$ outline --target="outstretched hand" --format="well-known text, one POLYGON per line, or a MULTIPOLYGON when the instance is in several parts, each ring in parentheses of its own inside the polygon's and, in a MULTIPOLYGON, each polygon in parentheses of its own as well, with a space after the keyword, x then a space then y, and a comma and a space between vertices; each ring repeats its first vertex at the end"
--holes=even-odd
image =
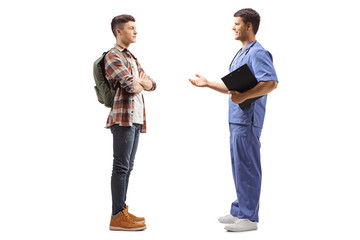
POLYGON ((204 77, 200 75, 196 74, 194 75, 199 78, 197 79, 189 79, 189 80, 194 86, 201 87, 206 87, 208 84, 208 80, 204 77))

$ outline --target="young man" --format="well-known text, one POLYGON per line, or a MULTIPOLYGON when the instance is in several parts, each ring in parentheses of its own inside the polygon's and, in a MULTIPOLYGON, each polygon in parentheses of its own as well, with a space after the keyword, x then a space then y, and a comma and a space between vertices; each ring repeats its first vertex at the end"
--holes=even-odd
POLYGON ((131 43, 135 43, 137 34, 135 23, 135 19, 129 15, 120 15, 112 19, 111 27, 116 40, 114 48, 121 52, 122 56, 115 50, 110 50, 105 57, 105 67, 106 77, 111 87, 116 88, 116 92, 113 104, 107 122, 106 127, 111 129, 113 136, 113 165, 111 181, 112 201, 112 215, 110 223, 110 230, 142 230, 146 228, 145 222, 144 218, 137 217, 129 213, 128 208, 125 202, 130 174, 133 168, 135 156, 137 150, 140 132, 146 132, 146 125, 144 100, 141 92, 144 90, 149 91, 155 90, 156 84, 153 79, 147 76, 139 63, 132 53, 128 49, 131 43), (126 61, 122 60, 124 56, 126 61))
POLYGON ((242 44, 242 48, 236 55, 230 66, 230 73, 242 65, 247 64, 259 83, 251 89, 242 93, 234 91, 229 92, 225 85, 221 83, 212 82, 197 74, 198 79, 189 79, 192 84, 198 87, 207 87, 225 94, 230 94, 229 105, 230 150, 233 176, 236 190, 237 198, 231 205, 230 214, 219 218, 220 223, 229 223, 224 228, 229 231, 241 231, 256 230, 257 228, 261 182, 260 143, 259 139, 261 134, 265 113, 267 94, 277 87, 277 78, 272 61, 272 55, 261 46, 256 40, 256 35, 260 21, 260 17, 258 13, 252 9, 241 9, 234 14, 235 20, 235 24, 232 29, 235 33, 235 40, 239 40, 242 44), (259 96, 263 96, 244 109, 240 108, 238 104, 243 102, 248 99, 259 96))

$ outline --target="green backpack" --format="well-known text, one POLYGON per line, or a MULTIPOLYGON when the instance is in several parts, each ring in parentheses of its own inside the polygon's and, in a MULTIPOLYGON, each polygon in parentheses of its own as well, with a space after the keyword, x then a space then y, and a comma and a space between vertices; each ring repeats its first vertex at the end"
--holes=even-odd
POLYGON ((121 58, 121 59, 125 65, 127 65, 127 61, 123 55, 118 49, 113 48, 108 51, 103 53, 94 63, 93 69, 93 73, 95 82, 96 85, 94 86, 97 96, 99 102, 103 104, 107 107, 111 108, 113 104, 114 98, 116 91, 116 86, 115 88, 111 88, 105 76, 105 65, 104 61, 105 57, 108 52, 113 50, 117 52, 121 58))

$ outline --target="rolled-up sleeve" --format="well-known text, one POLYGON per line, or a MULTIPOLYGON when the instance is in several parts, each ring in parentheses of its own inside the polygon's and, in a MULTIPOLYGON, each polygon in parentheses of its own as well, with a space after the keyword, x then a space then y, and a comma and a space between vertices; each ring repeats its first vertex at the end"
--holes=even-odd
POLYGON ((153 84, 151 89, 147 90, 148 91, 154 91, 156 88, 156 83, 152 78, 148 77, 152 82, 153 84))
POLYGON ((118 83, 119 83, 121 88, 126 89, 124 90, 132 94, 135 90, 135 88, 136 82, 134 76, 130 73, 128 69, 121 60, 121 59, 115 52, 111 51, 109 51, 105 58, 105 74, 108 81, 111 87, 113 87, 118 83))

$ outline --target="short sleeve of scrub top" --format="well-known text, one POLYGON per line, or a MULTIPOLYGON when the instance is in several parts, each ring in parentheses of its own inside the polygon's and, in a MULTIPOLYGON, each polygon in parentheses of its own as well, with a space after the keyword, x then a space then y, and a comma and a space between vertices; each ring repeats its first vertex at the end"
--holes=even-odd
MULTIPOLYGON (((257 42, 249 52, 240 64, 235 67, 240 67, 240 65, 247 64, 254 75, 259 82, 264 81, 278 81, 276 73, 273 65, 273 61, 271 53, 266 50, 257 42)), ((249 107, 242 109, 229 98, 229 123, 243 124, 248 125, 253 125, 257 127, 262 127, 264 122, 265 113, 267 98, 267 94, 256 101, 252 103, 249 107)))
POLYGON ((258 50, 250 61, 251 61, 251 66, 254 74, 256 78, 259 82, 262 81, 278 81, 276 73, 273 65, 273 61, 271 53, 265 50, 258 50))

